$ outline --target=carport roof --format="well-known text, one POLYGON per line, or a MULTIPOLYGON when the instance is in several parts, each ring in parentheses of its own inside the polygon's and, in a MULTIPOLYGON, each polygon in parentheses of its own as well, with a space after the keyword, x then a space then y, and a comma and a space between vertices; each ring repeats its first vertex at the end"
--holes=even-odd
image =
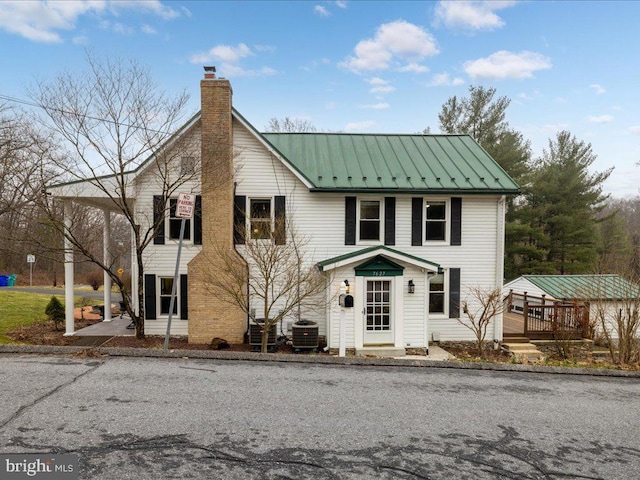
POLYGON ((605 300, 630 298, 639 294, 639 286, 634 284, 615 274, 595 274, 591 275, 523 275, 523 278, 527 280, 556 299, 601 299, 605 300))

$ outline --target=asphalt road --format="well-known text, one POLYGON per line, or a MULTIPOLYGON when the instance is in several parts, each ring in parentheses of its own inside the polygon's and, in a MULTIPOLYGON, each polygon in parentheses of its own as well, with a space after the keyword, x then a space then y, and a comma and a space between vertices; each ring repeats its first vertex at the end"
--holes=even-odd
MULTIPOLYGON (((41 294, 54 295, 64 297, 65 294, 64 287, 48 287, 37 286, 33 287, 3 287, 3 290, 8 289, 16 291, 27 292, 41 294)), ((85 297, 100 300, 104 300, 104 292, 100 291, 94 291, 90 289, 75 289, 73 294, 77 297, 85 297)), ((112 292, 112 302, 118 302, 121 298, 121 294, 119 293, 112 292)))
POLYGON ((105 358, 0 355, 0 453, 73 452, 80 455, 80 479, 114 479, 207 478, 220 479, 379 479, 632 479, 640 477, 640 383, 638 379, 421 368, 308 365, 185 359, 105 358))

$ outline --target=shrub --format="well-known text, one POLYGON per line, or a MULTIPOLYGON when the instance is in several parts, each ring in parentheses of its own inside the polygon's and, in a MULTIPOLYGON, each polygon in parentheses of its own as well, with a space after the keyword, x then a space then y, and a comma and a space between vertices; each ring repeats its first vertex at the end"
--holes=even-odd
POLYGON ((99 287, 103 285, 104 281, 104 274, 102 270, 93 270, 86 275, 86 282, 91 286, 94 291, 98 291, 99 287))
POLYGON ((60 301, 58 300, 56 296, 52 296, 50 301, 45 309, 45 313, 49 320, 53 321, 55 329, 58 330, 59 325, 63 323, 65 319, 65 311, 64 307, 60 301))

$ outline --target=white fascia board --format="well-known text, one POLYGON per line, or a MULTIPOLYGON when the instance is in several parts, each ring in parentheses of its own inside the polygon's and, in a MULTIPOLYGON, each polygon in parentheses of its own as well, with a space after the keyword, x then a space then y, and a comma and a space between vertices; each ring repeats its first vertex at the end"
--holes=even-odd
POLYGON ((357 263, 365 261, 378 255, 382 255, 391 259, 405 263, 433 272, 437 272, 439 266, 427 261, 421 261, 412 256, 406 255, 400 252, 386 248, 375 248, 377 249, 366 251, 361 254, 352 256, 324 266, 322 267, 322 271, 327 271, 357 263))

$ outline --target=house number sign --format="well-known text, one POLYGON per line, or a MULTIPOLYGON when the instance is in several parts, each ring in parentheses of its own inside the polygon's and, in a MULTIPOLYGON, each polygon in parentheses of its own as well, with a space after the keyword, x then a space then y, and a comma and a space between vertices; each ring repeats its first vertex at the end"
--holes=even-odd
POLYGON ((383 270, 379 270, 377 271, 373 271, 371 272, 372 276, 377 277, 386 276, 387 272, 383 270))

